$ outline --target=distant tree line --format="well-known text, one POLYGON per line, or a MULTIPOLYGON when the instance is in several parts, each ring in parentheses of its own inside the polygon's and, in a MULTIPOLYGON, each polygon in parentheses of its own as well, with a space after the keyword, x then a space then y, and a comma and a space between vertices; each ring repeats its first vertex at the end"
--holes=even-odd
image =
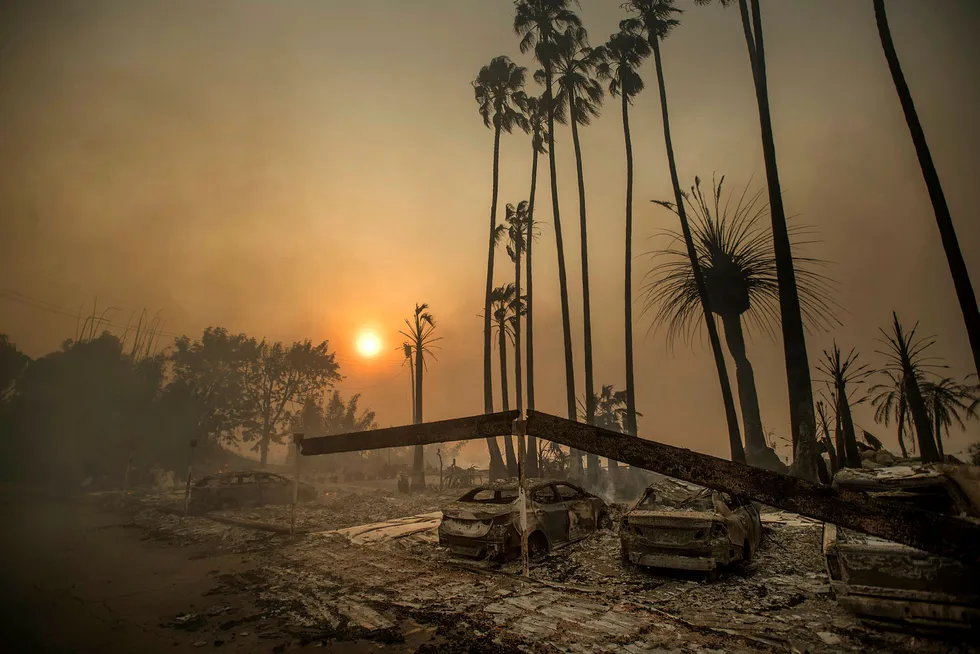
POLYGON ((65 341, 58 350, 32 360, 4 335, 0 335, 0 427, 4 478, 31 477, 60 480, 70 488, 89 478, 115 484, 123 479, 129 458, 144 469, 154 465, 183 474, 192 440, 199 456, 220 455, 228 445, 249 444, 263 466, 267 463, 271 444, 282 442, 293 429, 308 426, 323 434, 374 427, 374 413, 357 413, 357 396, 346 402, 336 390, 326 394, 342 377, 328 342, 299 341, 288 345, 209 326, 197 340, 183 335, 163 352, 155 352, 146 339, 93 332, 65 341))

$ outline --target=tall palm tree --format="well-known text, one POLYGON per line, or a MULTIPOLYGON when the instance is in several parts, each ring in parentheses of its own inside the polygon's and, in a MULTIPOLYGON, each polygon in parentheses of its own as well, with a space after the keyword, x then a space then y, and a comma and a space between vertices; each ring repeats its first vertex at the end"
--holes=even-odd
POLYGON ((568 7, 573 3, 569 0, 515 0, 514 30, 521 37, 520 48, 522 54, 532 50, 543 69, 545 90, 544 101, 547 111, 547 134, 553 218, 556 238, 565 363, 567 415, 570 420, 576 420, 576 401, 568 294, 558 194, 554 139, 556 114, 553 89, 554 68, 557 55, 556 45, 559 36, 569 28, 581 26, 580 18, 568 7))
POLYGON ((817 401, 817 410, 823 432, 822 440, 828 452, 831 464, 831 475, 841 469, 840 460, 838 457, 838 451, 834 444, 835 437, 831 433, 825 410, 825 404, 821 401, 817 401))
MULTIPOLYGON (((586 417, 588 424, 592 424, 595 410, 594 403, 590 298, 588 259, 587 210, 579 126, 589 125, 592 118, 598 116, 603 97, 602 87, 595 77, 595 69, 601 61, 602 49, 592 49, 588 43, 588 35, 584 27, 578 26, 569 28, 556 39, 557 51, 554 74, 558 89, 555 99, 557 111, 569 118, 575 155, 579 206, 582 267, 586 401, 586 417)), ((539 71, 535 77, 545 78, 544 71, 539 71)))
MULTIPOLYGON (((523 313, 521 304, 517 298, 515 284, 509 283, 492 289, 492 298, 493 324, 497 333, 499 354, 501 385, 502 407, 505 412, 510 410, 508 379, 507 351, 508 342, 517 344, 515 337, 518 326, 519 317, 523 313)), ((506 463, 508 472, 512 477, 518 474, 516 454, 512 438, 508 435, 504 436, 506 463)))
POLYGON ((682 192, 680 188, 670 133, 668 106, 659 44, 679 22, 674 16, 682 11, 673 6, 673 0, 632 0, 623 6, 635 12, 638 16, 622 22, 621 26, 631 31, 644 31, 653 50, 661 102, 664 136, 669 168, 676 203, 671 207, 678 215, 706 325, 720 382, 728 427, 732 460, 745 464, 745 455, 726 366, 703 275, 700 267, 694 242, 684 206, 682 192))
POLYGON ((938 228, 971 346, 976 370, 980 373, 980 311, 965 261, 962 255, 950 213, 936 168, 908 86, 903 73, 891 35, 883 0, 873 0, 876 22, 882 46, 912 139, 934 211, 938 228))
MULTIPOLYGON (((525 249, 530 241, 530 232, 529 203, 521 200, 516 207, 510 203, 506 207, 506 226, 508 239, 506 250, 515 267, 515 278, 514 289, 515 306, 527 303, 521 301, 521 264, 525 249)), ((515 375, 516 407, 523 417, 524 408, 522 356, 522 342, 521 315, 526 316, 526 307, 518 307, 513 318, 513 337, 515 353, 515 375)), ((528 459, 534 456, 525 446, 524 435, 518 435, 518 452, 525 452, 524 466, 528 465, 528 459)))
POLYGON ((931 367, 936 367, 924 353, 935 341, 933 337, 915 338, 918 322, 910 331, 906 332, 898 319, 897 314, 893 312, 893 321, 891 333, 880 330, 885 339, 879 339, 887 349, 878 352, 887 358, 886 370, 903 379, 906 398, 915 428, 921 458, 923 462, 938 462, 940 458, 932 430, 929 411, 921 390, 931 367))
POLYGON ((934 381, 928 381, 923 384, 922 389, 923 395, 932 418, 938 453, 941 459, 945 461, 942 434, 944 428, 949 435, 949 429, 955 422, 961 429, 965 428, 964 417, 970 417, 970 403, 977 401, 971 388, 948 377, 943 377, 934 381))
POLYGON ((490 63, 482 68, 472 84, 479 111, 485 125, 492 128, 494 132, 493 165, 488 260, 484 314, 484 395, 485 413, 493 412, 491 362, 491 335, 490 310, 496 239, 496 215, 499 181, 499 148, 501 131, 511 132, 515 126, 526 130, 527 124, 523 111, 525 99, 524 88, 526 69, 515 64, 507 56, 499 56, 492 59, 490 63))
POLYGON ((870 374, 866 364, 857 365, 858 354, 853 348, 845 358, 834 341, 831 353, 824 349, 824 359, 817 365, 818 369, 828 377, 828 384, 833 390, 833 394, 836 400, 836 410, 841 419, 841 425, 843 429, 843 442, 844 448, 841 459, 841 467, 861 468, 861 458, 857 446, 856 434, 851 411, 851 401, 848 396, 848 385, 858 385, 870 374))
POLYGON ((404 342, 400 347, 396 349, 401 351, 405 357, 402 363, 403 367, 407 363, 410 372, 411 392, 411 398, 413 418, 413 424, 417 424, 415 400, 415 382, 413 356, 413 347, 409 342, 404 342))
POLYGON ((602 60, 596 71, 599 78, 607 80, 610 94, 614 97, 620 97, 625 141, 626 165, 626 197, 625 220, 626 231, 625 256, 625 329, 626 385, 625 392, 626 414, 626 434, 637 435, 633 350, 632 297, 633 162, 632 143, 629 122, 629 107, 634 99, 644 88, 644 83, 638 72, 639 67, 652 51, 648 42, 640 35, 623 29, 612 35, 603 48, 602 60))
POLYGON ((870 393, 874 394, 870 403, 876 408, 874 417, 875 421, 888 426, 891 419, 895 419, 898 429, 898 442, 903 458, 908 458, 908 450, 904 439, 906 426, 908 422, 909 410, 905 387, 904 375, 896 371, 886 370, 881 372, 888 378, 888 383, 875 384, 870 389, 870 393))
MULTIPOLYGON (((777 259, 777 271, 782 332, 790 402, 791 429, 796 473, 811 480, 816 478, 816 427, 813 395, 807 351, 802 307, 798 291, 788 227, 781 192, 769 103, 763 27, 759 0, 738 0, 757 99, 769 199, 774 248, 777 259)), ((719 0, 723 7, 732 4, 735 0, 719 0)), ((709 4, 711 0, 695 0, 697 4, 709 4)))
MULTIPOLYGON (((760 200, 763 190, 749 196, 748 187, 737 197, 732 193, 721 203, 724 178, 713 183, 710 199, 703 193, 697 176, 690 192, 683 194, 685 203, 694 218, 691 224, 700 266, 713 311, 721 318, 728 348, 736 364, 736 379, 745 435, 746 460, 751 464, 783 471, 784 465, 766 442, 753 369, 747 355, 743 327, 743 317, 753 326, 771 337, 775 336, 774 324, 779 321, 776 262, 771 233, 763 223, 767 207, 760 200)), ((701 323, 701 305, 691 266, 684 248, 673 245, 683 240, 682 235, 665 229, 673 244, 655 252, 654 257, 664 260, 650 270, 644 289, 648 298, 644 310, 656 307, 656 322, 668 325, 668 337, 671 341, 679 332, 692 337, 701 323)), ((833 301, 830 295, 828 278, 809 268, 822 263, 812 258, 797 258, 808 267, 799 266, 798 277, 804 309, 809 323, 824 326, 831 322, 833 301)))
MULTIPOLYGON (((433 336, 436 324, 433 316, 428 310, 428 304, 416 304, 412 319, 404 319, 408 330, 398 332, 407 338, 415 356, 414 368, 415 378, 415 409, 414 414, 415 424, 421 424, 423 420, 423 370, 427 368, 426 356, 435 358, 432 352, 433 344, 443 338, 433 336)), ((425 490, 424 457, 423 446, 419 445, 415 449, 414 456, 412 485, 420 491, 425 490)))
MULTIPOLYGON (((526 107, 529 132, 531 136, 532 152, 531 180, 527 216, 528 223, 526 249, 527 286, 526 293, 527 371, 527 408, 532 411, 535 407, 534 385, 533 326, 533 276, 532 253, 534 238, 536 231, 534 217, 538 156, 547 152, 548 132, 548 115, 547 108, 542 98, 536 97, 528 97, 526 107)), ((529 435, 529 445, 527 474, 534 477, 537 473, 537 454, 533 436, 529 435)))

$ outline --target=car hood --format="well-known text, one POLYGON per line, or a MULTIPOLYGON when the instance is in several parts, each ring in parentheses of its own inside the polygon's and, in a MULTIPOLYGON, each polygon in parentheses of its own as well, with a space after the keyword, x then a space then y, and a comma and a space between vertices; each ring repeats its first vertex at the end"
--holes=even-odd
POLYGON ((722 516, 712 512, 657 510, 637 510, 630 511, 626 516, 631 524, 636 524, 656 526, 708 526, 713 522, 722 522, 722 516))

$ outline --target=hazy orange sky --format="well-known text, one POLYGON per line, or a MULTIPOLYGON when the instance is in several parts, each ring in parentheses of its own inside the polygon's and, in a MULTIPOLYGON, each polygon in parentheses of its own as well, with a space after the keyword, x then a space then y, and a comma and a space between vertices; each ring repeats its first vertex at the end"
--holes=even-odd
MULTIPOLYGON (((533 70, 531 59, 519 53, 510 0, 169 0, 165 2, 54 0, 13 0, 0 12, 0 328, 31 355, 41 355, 75 333, 75 313, 83 303, 117 306, 116 323, 143 308, 163 311, 166 333, 198 335, 209 324, 279 340, 329 339, 342 364, 342 393, 360 392, 383 425, 410 422, 409 381, 399 364, 397 328, 416 302, 428 302, 439 321, 442 348, 425 379, 425 418, 440 419, 482 412, 482 312, 493 135, 480 121, 470 82, 491 57, 505 53, 533 70), (359 360, 353 344, 362 326, 374 326, 386 341, 381 361, 359 360)), ((810 337, 811 363, 834 337, 845 350, 857 347, 872 366, 882 362, 875 336, 893 311, 939 339, 935 351, 958 377, 970 371, 969 348, 924 183, 878 39, 871 0, 762 0, 772 111, 786 210, 817 229, 822 242, 806 252, 832 261, 844 327, 810 337)), ((887 0, 892 33, 937 165, 975 286, 980 287, 980 234, 974 189, 980 168, 980 40, 980 6, 973 0, 887 0)), ((758 117, 738 12, 681 1, 683 23, 662 47, 681 182, 725 173, 731 188, 765 184, 758 117)), ((624 385, 622 281, 625 165, 619 104, 611 100, 600 119, 581 132, 589 212, 596 384, 624 385)), ((642 435, 727 457, 724 415, 711 354, 703 345, 668 350, 662 333, 648 333, 649 316, 636 317, 636 383, 642 435)), ((647 271, 657 229, 675 226, 671 216, 648 201, 671 197, 653 65, 642 69, 648 86, 631 111, 636 171, 636 288, 647 271)), ((537 406, 541 410, 565 414, 555 249, 545 164, 540 174, 537 219, 545 223, 535 253, 537 406)), ((578 208, 569 128, 559 128, 557 150, 579 392, 583 392, 578 208)), ((759 335, 750 345, 766 428, 789 435, 782 346, 759 335)), ((525 199, 529 187, 530 140, 519 133, 501 140, 501 205, 525 199)), ((618 2, 583 1, 580 13, 595 45, 605 42, 622 17, 618 2)), ((857 422, 896 449, 894 430, 875 426, 866 407, 857 408, 857 422)), ((946 452, 959 452, 980 433, 974 423, 969 434, 955 434, 946 452)), ((498 266, 500 283, 511 278, 510 262, 498 266)))

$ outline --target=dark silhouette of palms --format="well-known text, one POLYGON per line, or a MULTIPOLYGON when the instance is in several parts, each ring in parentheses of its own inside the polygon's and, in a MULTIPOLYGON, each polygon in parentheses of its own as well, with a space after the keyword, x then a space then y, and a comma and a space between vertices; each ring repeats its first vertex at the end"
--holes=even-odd
MULTIPOLYGON (((406 337, 415 355, 414 369, 415 377, 415 409, 414 414, 415 424, 421 424, 423 420, 423 372, 426 367, 426 356, 434 358, 432 351, 433 344, 442 338, 433 336, 436 324, 434 317, 428 311, 428 304, 416 304, 412 319, 404 319, 408 330, 398 332, 406 337)), ((425 490, 424 457, 423 446, 417 445, 414 454, 412 485, 419 491, 425 490)))
POLYGON ((922 386, 922 392, 932 419, 938 452, 941 459, 945 460, 942 435, 944 428, 948 437, 950 427, 954 424, 965 430, 964 417, 969 418, 971 414, 970 406, 977 401, 972 389, 968 385, 960 383, 949 377, 943 377, 933 381, 927 381, 922 386))
MULTIPOLYGON (((721 317, 728 348, 736 364, 736 379, 745 435, 746 456, 748 463, 778 470, 784 465, 766 443, 753 369, 748 357, 743 330, 743 317, 752 326, 772 337, 779 319, 776 262, 771 233, 762 222, 767 208, 760 200, 763 190, 750 195, 747 188, 738 196, 731 192, 722 203, 723 177, 712 185, 712 194, 706 198, 697 177, 691 191, 682 196, 693 218, 691 226, 700 265, 713 311, 721 317)), ((672 240, 671 245, 654 253, 654 258, 665 259, 650 270, 644 288, 647 298, 644 310, 656 309, 655 321, 666 325, 670 342, 678 335, 693 336, 701 322, 701 307, 687 252, 673 244, 683 241, 683 236, 671 230, 664 230, 672 240)), ((828 278, 810 269, 822 262, 807 258, 797 258, 798 262, 810 267, 799 266, 798 276, 804 308, 809 324, 825 325, 833 321, 828 278)))
POLYGON ((904 440, 905 430, 910 415, 908 401, 906 396, 904 375, 896 371, 886 370, 882 371, 888 380, 888 383, 874 384, 869 391, 873 396, 870 403, 876 408, 874 417, 875 421, 888 426, 892 418, 896 421, 898 429, 898 441, 903 458, 908 458, 908 450, 904 440))
POLYGON ((848 396, 848 385, 859 385, 869 374, 868 365, 857 365, 858 354, 854 349, 844 358, 835 341, 831 351, 823 350, 824 358, 816 367, 828 377, 827 383, 832 389, 836 403, 835 407, 841 421, 843 450, 840 460, 841 467, 861 468, 861 458, 857 446, 856 434, 851 411, 851 401, 848 396))
POLYGON ((980 375, 980 311, 966 264, 962 254, 946 200, 910 91, 905 79, 890 32, 883 0, 873 0, 876 21, 882 46, 912 139, 934 211, 938 228, 971 346, 976 370, 980 375))
POLYGON ((554 140, 556 109, 553 85, 554 68, 557 57, 556 47, 559 36, 568 29, 581 26, 580 18, 568 8, 572 3, 568 0, 515 0, 514 30, 521 38, 520 49, 523 54, 533 50, 536 60, 543 66, 545 87, 544 102, 548 115, 547 134, 553 217, 556 238, 565 363, 567 415, 570 420, 576 420, 576 403, 568 294, 558 194, 554 140))
POLYGON ((891 332, 880 330, 884 338, 879 340, 885 346, 885 350, 877 351, 888 359, 884 370, 892 373, 893 377, 903 379, 906 399, 915 429, 920 455, 923 462, 937 462, 941 459, 934 438, 928 407, 921 391, 927 375, 931 374, 929 369, 937 367, 933 358, 924 356, 926 350, 935 343, 934 337, 916 338, 915 333, 919 323, 916 323, 911 330, 906 332, 896 315, 893 311, 893 322, 891 332))
MULTIPOLYGON (((507 354, 508 342, 516 345, 516 334, 519 327, 519 319, 523 312, 523 305, 517 298, 515 283, 510 283, 494 288, 491 295, 493 324, 497 337, 497 342, 499 353, 502 405, 503 411, 510 411, 509 395, 507 354)), ((518 473, 516 453, 511 436, 504 436, 505 452, 508 474, 515 477, 518 473)))
POLYGON ((680 21, 672 17, 681 11, 673 6, 674 0, 633 0, 622 7, 635 12, 637 16, 622 22, 621 27, 636 33, 644 32, 653 50, 661 102, 663 128, 669 168, 676 203, 660 203, 678 213, 684 238, 714 357, 726 412, 732 461, 745 463, 745 456, 726 366, 708 296, 683 202, 683 196, 679 183, 670 133, 669 116, 660 47, 660 43, 680 21))
POLYGON ((638 72, 639 67, 652 51, 647 40, 640 35, 624 29, 610 37, 609 41, 602 47, 601 62, 595 71, 599 79, 607 80, 610 94, 621 99, 626 159, 626 197, 625 220, 626 232, 625 257, 625 334, 626 382, 625 396, 626 410, 625 433, 636 436, 637 430, 633 354, 632 295, 633 164, 632 143, 629 122, 629 107, 634 99, 644 88, 644 83, 638 72))
MULTIPOLYGON (((816 478, 817 451, 813 393, 806 344, 802 305, 799 297, 787 221, 782 199, 770 112, 763 27, 759 0, 738 0, 743 30, 746 41, 756 94, 768 188, 774 248, 778 262, 777 271, 782 332, 790 402, 790 413, 795 467, 798 475, 812 480, 816 478)), ((733 4, 734 0, 719 0, 724 7, 733 4)), ((698 5, 709 4, 711 0, 695 0, 698 5)))
POLYGON ((499 144, 502 130, 511 133, 515 126, 526 130, 527 122, 523 112, 525 96, 523 91, 526 73, 526 69, 515 64, 507 56, 497 56, 481 69, 477 77, 472 83, 480 114, 486 126, 494 129, 492 198, 491 203, 488 260, 484 315, 484 409, 487 414, 493 412, 491 364, 491 353, 490 296, 492 288, 496 234, 496 215, 499 181, 499 144))

